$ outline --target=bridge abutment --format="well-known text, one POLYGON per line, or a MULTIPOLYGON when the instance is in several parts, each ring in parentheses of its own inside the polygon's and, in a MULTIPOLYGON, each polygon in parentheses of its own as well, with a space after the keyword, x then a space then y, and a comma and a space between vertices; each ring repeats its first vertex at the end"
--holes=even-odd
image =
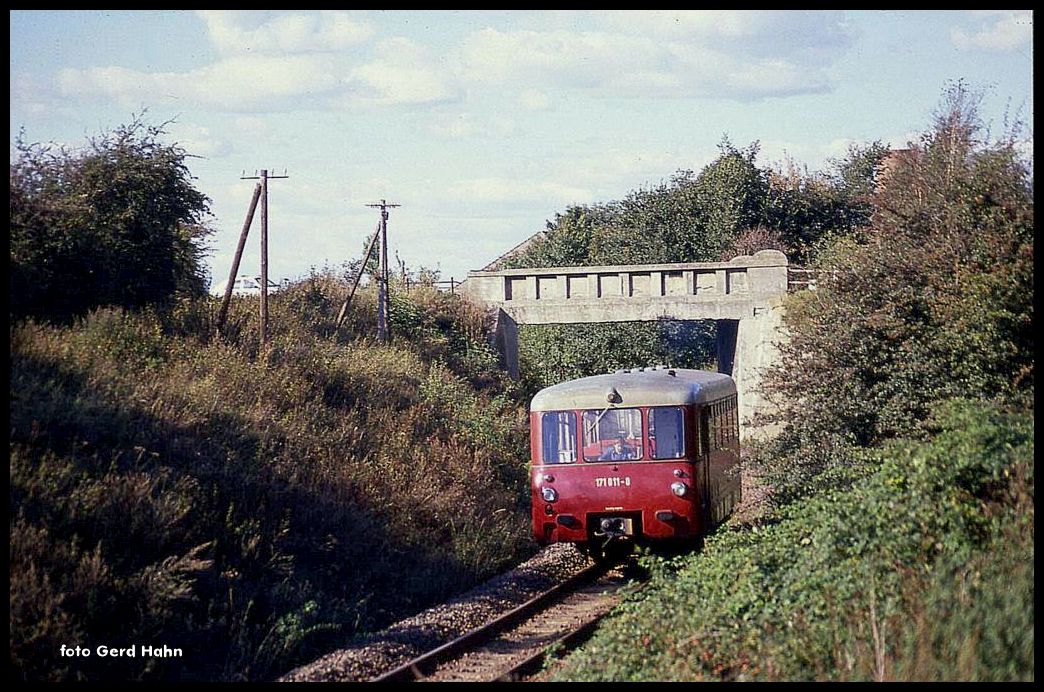
POLYGON ((769 305, 754 310, 752 315, 737 322, 733 354, 734 358, 731 375, 737 384, 742 439, 772 436, 778 432, 778 425, 754 424, 756 416, 771 413, 771 405, 762 390, 765 371, 779 359, 779 346, 782 336, 783 301, 781 297, 770 301, 769 305))

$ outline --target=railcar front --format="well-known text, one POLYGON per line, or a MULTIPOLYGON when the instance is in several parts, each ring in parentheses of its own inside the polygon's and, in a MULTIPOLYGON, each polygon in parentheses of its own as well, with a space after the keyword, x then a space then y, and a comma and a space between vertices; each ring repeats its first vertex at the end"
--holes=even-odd
POLYGON ((699 430, 707 402, 735 398, 735 385, 729 376, 704 371, 658 367, 624 371, 563 382, 543 390, 534 397, 530 408, 532 521, 534 539, 539 543, 574 542, 597 556, 615 542, 649 543, 672 540, 694 540, 707 530, 710 516, 706 510, 712 501, 709 473, 711 455, 706 435, 699 430))

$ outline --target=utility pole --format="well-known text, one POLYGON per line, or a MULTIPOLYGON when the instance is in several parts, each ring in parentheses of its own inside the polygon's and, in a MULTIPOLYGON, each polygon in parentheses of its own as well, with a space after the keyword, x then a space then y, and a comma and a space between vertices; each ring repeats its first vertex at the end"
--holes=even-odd
POLYGON ((268 180, 288 178, 285 174, 281 176, 269 175, 268 169, 262 169, 259 176, 248 177, 244 176, 240 179, 261 179, 261 193, 261 268, 260 319, 259 333, 261 348, 265 346, 267 338, 267 319, 268 315, 267 304, 268 280, 268 180))
POLYGON ((389 215, 388 208, 399 207, 399 204, 389 204, 383 199, 377 204, 368 204, 367 206, 381 209, 380 238, 380 260, 378 284, 378 341, 383 343, 388 341, 390 337, 390 331, 388 322, 390 302, 389 291, 389 274, 387 236, 387 222, 389 215))

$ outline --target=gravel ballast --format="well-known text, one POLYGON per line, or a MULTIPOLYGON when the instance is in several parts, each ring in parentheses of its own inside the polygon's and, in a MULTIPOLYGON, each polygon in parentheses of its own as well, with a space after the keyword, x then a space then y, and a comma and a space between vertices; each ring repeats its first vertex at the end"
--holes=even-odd
POLYGON ((289 682, 341 682, 364 681, 396 667, 429 650, 454 639, 527 601, 541 592, 577 573, 590 564, 590 559, 583 555, 571 544, 554 544, 538 552, 533 558, 453 599, 399 622, 380 632, 363 637, 348 647, 337 650, 291 671, 278 680, 289 682))

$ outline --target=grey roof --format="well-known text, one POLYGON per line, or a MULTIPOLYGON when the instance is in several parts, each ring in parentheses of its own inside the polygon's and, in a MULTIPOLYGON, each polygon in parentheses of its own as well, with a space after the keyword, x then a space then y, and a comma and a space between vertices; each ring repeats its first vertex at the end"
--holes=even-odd
POLYGON ((606 395, 615 388, 622 400, 612 405, 615 409, 639 406, 676 405, 703 403, 736 394, 735 382, 729 375, 707 371, 658 366, 586 377, 560 383, 544 389, 536 394, 531 403, 531 411, 543 411, 577 409, 601 409, 611 405, 606 395))

